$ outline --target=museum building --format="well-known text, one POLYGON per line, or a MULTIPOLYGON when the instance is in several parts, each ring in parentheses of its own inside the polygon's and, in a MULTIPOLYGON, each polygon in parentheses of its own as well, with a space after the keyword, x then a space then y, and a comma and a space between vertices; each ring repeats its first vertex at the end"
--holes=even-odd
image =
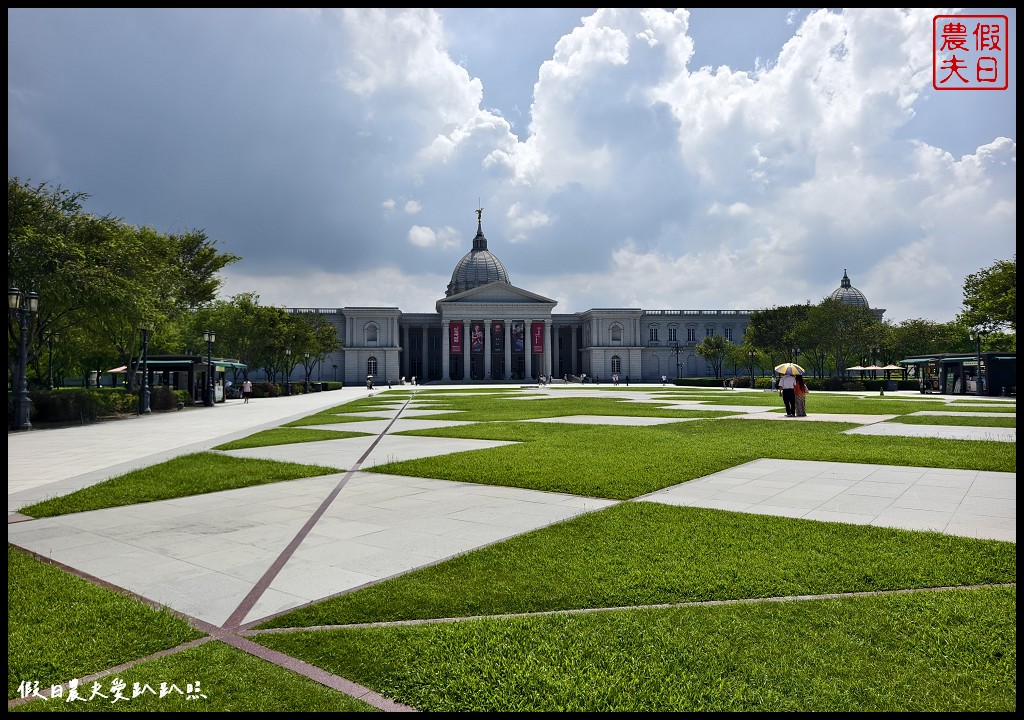
MULTIPOLYGON (((323 360, 313 379, 361 384, 370 375, 379 383, 405 381, 448 383, 518 382, 545 377, 610 381, 613 374, 639 382, 657 382, 662 378, 714 376, 713 368, 694 351, 703 338, 719 335, 732 342, 741 344, 752 310, 687 310, 620 308, 594 308, 583 312, 563 314, 554 312, 557 302, 513 285, 502 262, 490 251, 482 229, 481 211, 477 211, 478 225, 471 249, 455 266, 443 298, 436 302, 434 313, 407 313, 396 307, 288 308, 287 312, 319 315, 335 326, 343 346, 323 360)), ((864 294, 852 286, 845 270, 841 286, 829 296, 847 303, 868 306, 864 294)))

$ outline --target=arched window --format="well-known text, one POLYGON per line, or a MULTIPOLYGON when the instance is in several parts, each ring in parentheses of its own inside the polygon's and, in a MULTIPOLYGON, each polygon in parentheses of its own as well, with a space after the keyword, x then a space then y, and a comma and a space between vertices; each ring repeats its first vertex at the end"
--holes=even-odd
POLYGON ((610 339, 612 343, 620 344, 622 341, 622 326, 616 323, 610 327, 610 339))
POLYGON ((375 344, 378 340, 378 329, 377 325, 373 323, 368 323, 365 329, 365 340, 367 344, 375 344))
POLYGON ((616 355, 611 358, 611 372, 617 374, 621 372, 621 360, 619 356, 616 355))
POLYGON ((378 367, 377 360, 375 356, 371 356, 367 361, 367 375, 377 376, 377 368, 378 367))

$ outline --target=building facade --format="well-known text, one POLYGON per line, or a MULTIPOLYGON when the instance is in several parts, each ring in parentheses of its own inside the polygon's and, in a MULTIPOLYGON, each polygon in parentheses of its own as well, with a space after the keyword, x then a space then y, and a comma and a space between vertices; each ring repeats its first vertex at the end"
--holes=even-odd
MULTIPOLYGON (((656 382, 662 378, 714 376, 714 369, 694 351, 699 343, 716 334, 733 343, 741 343, 751 316, 751 310, 686 310, 623 308, 597 308, 578 313, 555 313, 556 301, 512 285, 505 267, 489 249, 478 210, 478 226, 471 250, 455 266, 444 297, 435 303, 435 313, 405 313, 396 307, 288 308, 289 312, 319 314, 335 326, 344 346, 321 362, 314 379, 361 384, 371 374, 378 383, 408 381, 450 383, 517 382, 546 377, 610 381, 614 375, 640 382, 656 382)), ((852 286, 844 270, 842 285, 831 296, 866 306, 866 297, 852 286)))

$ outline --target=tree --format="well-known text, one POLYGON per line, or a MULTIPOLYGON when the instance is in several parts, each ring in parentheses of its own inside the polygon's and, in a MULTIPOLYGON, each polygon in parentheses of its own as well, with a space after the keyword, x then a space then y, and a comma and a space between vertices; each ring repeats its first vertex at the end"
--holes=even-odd
POLYGON ((696 354, 703 358, 711 365, 716 379, 721 377, 723 364, 724 359, 728 353, 728 348, 730 344, 723 336, 717 335, 706 337, 696 346, 695 350, 696 354))
MULTIPOLYGON (((109 216, 97 217, 85 212, 82 203, 90 196, 43 184, 34 185, 9 177, 8 286, 39 292, 41 309, 33 323, 29 363, 38 358, 49 332, 64 334, 76 327, 92 333, 101 346, 105 343, 129 368, 129 384, 134 378, 141 326, 155 330, 167 326, 214 299, 221 282, 218 272, 240 258, 216 250, 215 243, 199 230, 169 236, 147 227, 135 227, 109 216)), ((99 346, 93 356, 104 357, 103 348, 99 346)))
POLYGON ((788 360, 791 348, 800 346, 798 335, 798 326, 806 318, 810 305, 793 305, 772 308, 753 312, 745 334, 746 342, 754 346, 767 355, 767 359, 773 365, 778 361, 788 360))
POLYGON ((968 276, 965 281, 963 289, 964 299, 964 310, 960 316, 961 321, 970 328, 978 328, 988 332, 1008 328, 1015 333, 1016 327, 1016 259, 1014 255, 1011 261, 996 261, 993 265, 968 276))

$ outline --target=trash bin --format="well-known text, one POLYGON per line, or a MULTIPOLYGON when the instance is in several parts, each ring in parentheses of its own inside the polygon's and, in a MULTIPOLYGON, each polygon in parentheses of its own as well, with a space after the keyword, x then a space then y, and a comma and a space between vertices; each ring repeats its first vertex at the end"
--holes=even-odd
POLYGON ((315 383, 311 383, 313 392, 321 392, 322 390, 322 383, 318 382, 313 382, 315 383))

